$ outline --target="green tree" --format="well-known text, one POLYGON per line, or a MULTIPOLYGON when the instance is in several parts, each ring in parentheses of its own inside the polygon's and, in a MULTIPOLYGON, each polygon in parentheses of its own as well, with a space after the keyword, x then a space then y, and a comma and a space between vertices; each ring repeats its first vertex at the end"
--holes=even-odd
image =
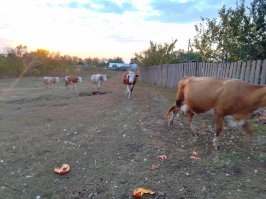
POLYGON ((221 50, 219 49, 217 41, 215 39, 216 34, 217 36, 218 29, 216 26, 216 19, 211 20, 207 18, 201 18, 202 22, 194 26, 197 33, 195 37, 194 38, 194 42, 192 45, 196 50, 199 54, 203 62, 204 61, 219 61, 220 57, 219 55, 221 50))
POLYGON ((200 59, 199 53, 196 53, 192 51, 186 51, 181 49, 177 51, 176 62, 179 63, 187 62, 192 61, 201 61, 201 57, 200 59))
POLYGON ((7 56, 0 56, 0 76, 11 76, 32 75, 36 76, 47 75, 51 75, 72 73, 76 72, 80 69, 75 66, 80 58, 74 56, 74 57, 67 55, 61 56, 59 52, 51 52, 48 50, 39 48, 35 51, 27 52, 27 46, 20 45, 15 48, 10 48, 6 49, 7 53, 7 56))
POLYGON ((26 69, 26 65, 24 62, 24 57, 27 52, 27 46, 20 45, 15 48, 8 48, 7 51, 7 56, 6 60, 7 68, 6 66, 7 70, 8 71, 4 71, 9 75, 14 75, 17 77, 22 76, 26 69))
POLYGON ((176 63, 176 54, 177 52, 173 49, 175 49, 175 45, 177 41, 178 40, 174 40, 170 43, 158 44, 151 41, 150 42, 150 47, 146 50, 140 53, 135 53, 135 57, 130 59, 133 61, 141 67, 158 65, 163 64, 169 64, 176 63))
POLYGON ((120 57, 116 57, 108 59, 107 63, 109 64, 110 63, 124 63, 123 59, 120 57))
POLYGON ((251 26, 251 30, 250 39, 252 42, 252 46, 251 50, 252 58, 257 59, 265 59, 266 57, 266 8, 266 1, 264 0, 254 0, 251 4, 250 12, 252 21, 251 26))
POLYGON ((219 16, 218 19, 214 19, 202 18, 202 22, 194 26, 197 33, 194 39, 193 46, 200 55, 203 61, 227 62, 228 61, 244 61, 254 59, 262 59, 266 58, 266 37, 265 33, 266 25, 266 2, 263 0, 253 0, 250 9, 245 6, 245 0, 237 1, 235 10, 231 8, 227 9, 224 5, 218 12, 219 16))

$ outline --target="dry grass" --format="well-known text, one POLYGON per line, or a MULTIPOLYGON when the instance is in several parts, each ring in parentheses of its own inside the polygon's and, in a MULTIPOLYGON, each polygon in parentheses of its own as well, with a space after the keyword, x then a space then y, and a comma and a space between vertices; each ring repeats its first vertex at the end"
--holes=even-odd
MULTIPOLYGON (((213 130, 211 117, 196 117, 195 122, 204 133, 198 138, 192 136, 187 125, 187 120, 183 115, 175 119, 175 124, 173 128, 168 128, 164 116, 164 112, 173 102, 175 95, 175 91, 152 87, 138 82, 135 89, 131 100, 127 100, 124 87, 121 83, 121 72, 107 72, 111 78, 103 86, 104 95, 85 95, 92 92, 93 85, 90 83, 89 76, 92 71, 87 71, 83 82, 79 87, 77 92, 70 92, 65 89, 62 82, 53 89, 44 89, 40 78, 23 78, 11 89, 6 98, 0 101, 0 198, 50 198, 131 198, 133 189, 143 186, 151 189, 156 192, 156 198, 265 198, 266 160, 266 147, 265 126, 253 124, 255 129, 253 147, 251 151, 246 150, 242 132, 236 129, 225 128, 221 138, 223 145, 221 151, 215 151, 212 145, 213 130), (69 174, 60 176, 53 172, 53 168, 59 166, 64 163, 68 163, 72 169, 69 174), (194 160, 189 157, 196 151, 200 160, 194 160), (156 157, 164 154, 168 158, 164 161, 159 161, 156 157), (149 170, 153 164, 157 166, 155 170, 149 170)), ((4 93, 14 80, 0 80, 0 94, 4 93)), ((148 196, 144 198, 153 198, 148 196)))

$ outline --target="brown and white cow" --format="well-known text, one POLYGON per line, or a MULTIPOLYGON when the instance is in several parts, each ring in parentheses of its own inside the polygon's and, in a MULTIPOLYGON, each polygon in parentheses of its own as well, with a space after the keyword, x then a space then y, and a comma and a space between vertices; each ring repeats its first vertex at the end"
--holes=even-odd
POLYGON ((105 82, 107 79, 107 75, 105 74, 93 74, 92 76, 91 74, 91 79, 94 85, 93 89, 95 90, 96 86, 98 90, 99 88, 100 90, 100 88, 104 81, 105 82))
POLYGON ((74 90, 78 89, 76 87, 77 83, 82 82, 82 77, 80 76, 66 76, 65 79, 65 86, 68 87, 69 90, 69 86, 72 85, 74 90))
POLYGON ((46 88, 50 88, 48 87, 52 88, 52 86, 58 82, 59 82, 59 77, 44 77, 43 79, 44 85, 45 83, 46 88))
POLYGON ((136 72, 130 71, 126 71, 128 72, 124 73, 122 79, 124 84, 127 86, 126 91, 126 96, 128 93, 128 99, 130 99, 132 93, 135 85, 137 81, 137 78, 140 76, 134 73, 136 72))
POLYGON ((250 84, 236 79, 227 79, 208 77, 188 77, 179 81, 176 99, 174 103, 167 112, 167 115, 169 119, 169 125, 173 126, 173 118, 177 113, 180 110, 188 114, 191 129, 195 134, 195 129, 192 123, 192 117, 196 114, 207 112, 211 110, 214 112, 215 120, 215 125, 216 135, 213 141, 214 145, 218 150, 220 146, 219 141, 219 136, 223 128, 223 121, 225 120, 230 126, 237 127, 242 127, 245 133, 247 141, 251 142, 252 133, 251 129, 247 121, 252 117, 253 112, 257 110, 258 108, 266 106, 266 86, 250 84))

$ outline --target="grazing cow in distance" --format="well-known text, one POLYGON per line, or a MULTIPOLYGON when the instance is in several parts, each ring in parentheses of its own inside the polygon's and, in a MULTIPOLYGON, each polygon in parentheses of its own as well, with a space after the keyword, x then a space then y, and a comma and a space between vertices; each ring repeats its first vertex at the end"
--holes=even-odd
POLYGON ((131 71, 127 71, 127 72, 123 74, 123 78, 122 79, 124 84, 127 86, 126 90, 126 94, 128 94, 128 99, 130 99, 132 93, 135 85, 137 81, 137 78, 140 76, 134 73, 136 72, 131 71))
POLYGON ((100 88, 103 83, 103 82, 107 80, 107 75, 105 74, 93 74, 92 76, 91 74, 91 79, 94 85, 93 87, 94 91, 96 86, 97 86, 97 89, 101 89, 100 88))
POLYGON ((66 76, 65 79, 65 86, 68 87, 69 90, 69 86, 72 85, 75 90, 77 89, 76 86, 78 82, 82 82, 82 77, 80 76, 66 76))
POLYGON ((252 116, 253 112, 262 107, 266 106, 266 86, 252 84, 235 79, 226 79, 210 77, 189 77, 179 80, 178 89, 176 99, 174 103, 167 112, 166 114, 169 119, 169 126, 173 126, 173 118, 177 113, 180 110, 184 112, 188 115, 191 129, 194 134, 196 129, 193 126, 192 121, 193 115, 210 111, 214 111, 215 121, 215 127, 216 135, 213 141, 214 148, 220 149, 219 138, 221 132, 222 132, 224 119, 231 127, 242 127, 245 133, 246 141, 251 142, 252 132, 250 127, 247 122, 252 116))
POLYGON ((52 86, 58 82, 59 82, 59 77, 44 77, 43 79, 44 85, 45 83, 46 88, 50 88, 48 87, 52 88, 52 86))

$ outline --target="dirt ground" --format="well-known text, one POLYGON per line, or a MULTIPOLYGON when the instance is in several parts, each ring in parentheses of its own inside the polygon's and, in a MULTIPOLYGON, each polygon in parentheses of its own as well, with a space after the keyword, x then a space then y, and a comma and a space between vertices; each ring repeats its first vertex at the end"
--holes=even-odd
POLYGON ((23 78, 18 81, 14 79, 0 79, 0 198, 7 199, 23 198, 28 199, 59 198, 130 199, 134 189, 141 187, 149 188, 154 191, 154 195, 144 194, 143 198, 169 199, 184 198, 222 198, 233 199, 266 198, 266 127, 252 121, 254 132, 252 149, 248 150, 244 141, 244 136, 241 130, 226 127, 221 136, 221 150, 216 151, 212 145, 213 134, 213 121, 211 116, 197 116, 194 121, 201 135, 197 138, 191 135, 186 118, 182 115, 174 120, 174 127, 168 128, 164 113, 174 100, 175 90, 157 88, 138 82, 133 93, 132 99, 128 100, 125 96, 125 88, 121 82, 121 72, 106 71, 110 77, 101 90, 107 93, 100 95, 90 95, 93 87, 88 77, 92 72, 87 71, 83 76, 84 81, 78 85, 78 92, 65 90, 62 79, 53 89, 45 89, 40 78, 23 78), (71 171, 65 175, 58 175, 52 170, 64 163, 71 165, 71 171), (157 159, 159 155, 164 155, 168 158, 164 160, 157 159))

